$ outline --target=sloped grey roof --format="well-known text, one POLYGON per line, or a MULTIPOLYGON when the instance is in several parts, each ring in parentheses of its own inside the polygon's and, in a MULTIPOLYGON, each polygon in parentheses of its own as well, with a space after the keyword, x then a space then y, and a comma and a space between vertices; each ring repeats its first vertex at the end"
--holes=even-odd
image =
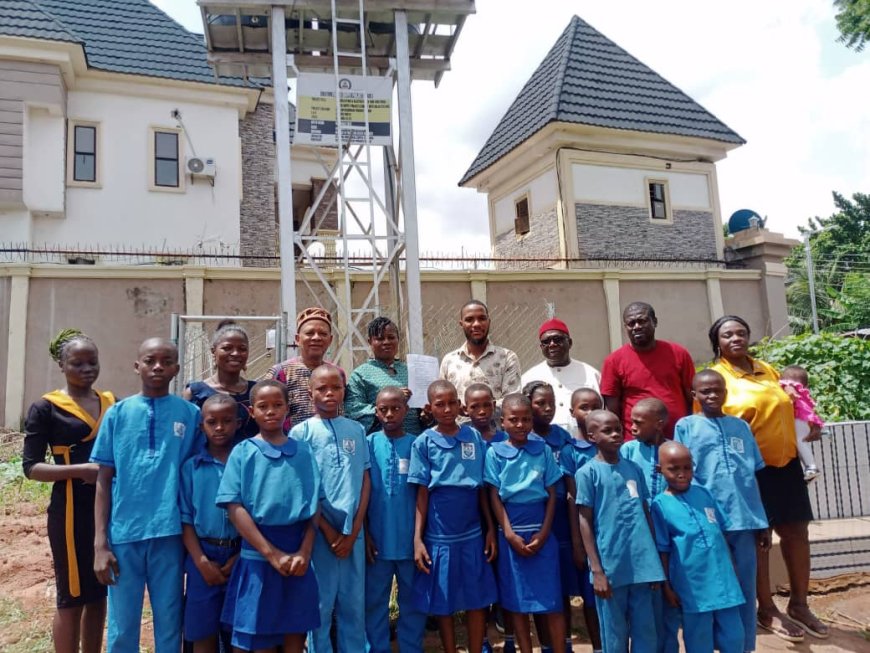
MULTIPOLYGON (((202 36, 188 31, 147 0, 1 0, 0 5, 0 34, 16 36, 83 43, 89 68, 107 71, 213 84, 217 81, 206 59, 206 48, 202 36)), ((259 83, 247 83, 237 78, 221 77, 217 83, 228 85, 260 87, 259 83)))
POLYGON ((687 95, 578 17, 575 16, 515 99, 459 183, 461 185, 490 166, 551 122, 562 122, 636 131, 695 137, 742 145, 746 141, 687 95))

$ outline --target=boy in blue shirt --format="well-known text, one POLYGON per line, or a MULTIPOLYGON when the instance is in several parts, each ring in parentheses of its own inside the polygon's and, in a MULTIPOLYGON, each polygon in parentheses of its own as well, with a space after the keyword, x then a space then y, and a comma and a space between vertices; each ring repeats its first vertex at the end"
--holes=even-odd
POLYGON ((220 617, 226 591, 226 585, 240 549, 240 539, 225 510, 216 506, 215 501, 228 457, 241 421, 238 416, 238 404, 230 395, 216 393, 206 399, 202 406, 202 426, 207 442, 200 452, 185 462, 181 471, 181 489, 179 498, 184 544, 188 554, 185 561, 186 589, 184 616, 184 639, 193 643, 193 653, 209 653, 218 651, 218 638, 221 633, 220 617))
POLYGON ((491 388, 483 383, 472 383, 466 389, 462 408, 464 415, 470 419, 472 425, 479 433, 487 447, 495 443, 507 440, 508 436, 504 431, 498 430, 493 417, 495 413, 496 403, 491 388))
POLYGON ((363 527, 371 490, 369 471, 370 461, 364 427, 357 422, 338 415, 344 401, 344 381, 340 370, 332 365, 321 365, 314 370, 309 380, 309 390, 315 410, 314 416, 293 427, 289 437, 307 443, 311 448, 320 471, 322 491, 319 530, 313 549, 312 560, 320 591, 320 627, 309 636, 310 653, 333 653, 330 633, 334 612, 337 625, 337 648, 342 653, 358 653, 365 650, 365 547, 363 527))
POLYGON ((383 429, 367 437, 371 466, 371 497, 367 513, 365 529, 367 566, 366 571, 366 634, 370 653, 390 653, 389 601, 394 576, 398 586, 399 617, 396 629, 400 653, 422 653, 426 615, 414 609, 411 598, 414 573, 413 528, 416 504, 416 487, 407 483, 412 443, 416 436, 405 432, 404 419, 408 411, 407 399, 399 386, 387 386, 378 393, 375 403, 375 414, 383 429))
MULTIPOLYGON (((631 433, 634 439, 624 443, 620 449, 620 456, 637 464, 642 470, 649 494, 647 505, 667 487, 662 476, 659 463, 659 450, 665 439, 664 433, 669 417, 666 405, 658 398, 649 397, 639 400, 631 411, 630 416, 632 424, 631 433)), ((658 653, 678 653, 679 647, 680 611, 664 602, 661 591, 654 594, 654 606, 656 622, 659 627, 658 640, 658 653)))
POLYGON ((743 651, 754 651, 756 642, 756 582, 757 560, 756 545, 763 549, 770 548, 770 531, 755 475, 764 465, 759 448, 748 424, 743 419, 723 414, 722 407, 726 399, 726 387, 724 379, 717 371, 708 369, 698 373, 694 379, 692 394, 703 412, 680 419, 675 428, 674 440, 686 446, 694 459, 694 481, 706 488, 722 509, 723 517, 722 525, 745 601, 740 610, 745 639, 743 651))
POLYGON ((705 488, 692 484, 692 457, 686 446, 671 441, 662 446, 660 453, 661 469, 669 487, 652 501, 652 512, 656 542, 667 577, 663 590, 668 604, 681 609, 686 653, 713 653, 714 648, 724 653, 744 653, 744 636, 739 607, 745 600, 737 581, 728 548, 722 533, 723 516, 712 496, 705 488))
POLYGON ((95 504, 95 572, 100 582, 109 586, 108 597, 109 611, 107 644, 109 653, 138 653, 144 592, 147 585, 154 620, 155 649, 157 653, 177 653, 181 646, 183 561, 182 524, 178 502, 180 470, 183 463, 191 454, 196 441, 200 412, 196 406, 169 393, 170 382, 179 370, 177 349, 171 341, 152 337, 141 344, 134 367, 141 380, 141 392, 118 402, 108 410, 99 430, 90 460, 99 465, 95 504))
POLYGON ((607 410, 595 410, 586 417, 588 436, 597 448, 596 457, 585 464, 576 474, 577 498, 580 516, 580 530, 592 575, 604 651, 613 652, 627 651, 630 641, 632 653, 653 653, 657 648, 657 632, 653 607, 653 595, 664 576, 653 538, 647 503, 648 493, 642 472, 636 464, 620 457, 619 450, 623 440, 620 419, 607 410))

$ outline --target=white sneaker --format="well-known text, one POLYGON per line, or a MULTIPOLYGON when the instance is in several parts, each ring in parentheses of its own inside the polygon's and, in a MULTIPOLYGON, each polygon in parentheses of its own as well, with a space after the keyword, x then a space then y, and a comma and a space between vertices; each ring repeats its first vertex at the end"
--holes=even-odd
POLYGON ((804 473, 804 480, 808 483, 816 479, 820 474, 820 472, 816 466, 812 465, 805 468, 804 473))

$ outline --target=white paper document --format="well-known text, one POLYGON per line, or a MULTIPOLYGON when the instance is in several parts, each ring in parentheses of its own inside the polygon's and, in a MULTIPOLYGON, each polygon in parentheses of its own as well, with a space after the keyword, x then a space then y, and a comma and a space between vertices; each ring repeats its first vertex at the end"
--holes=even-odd
POLYGON ((406 360, 408 371, 408 386, 412 393, 408 405, 413 408, 423 408, 427 402, 427 394, 428 386, 439 377, 439 362, 437 357, 417 354, 408 354, 406 360))

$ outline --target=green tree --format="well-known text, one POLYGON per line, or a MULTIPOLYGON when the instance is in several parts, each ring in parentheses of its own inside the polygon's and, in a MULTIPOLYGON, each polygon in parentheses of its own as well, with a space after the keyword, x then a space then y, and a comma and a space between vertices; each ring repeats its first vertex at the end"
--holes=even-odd
POLYGON ((828 333, 816 334, 804 334, 776 340, 765 339, 753 348, 752 354, 780 369, 791 364, 800 365, 808 371, 811 392, 817 404, 817 413, 827 421, 870 420, 870 403, 866 399, 866 389, 870 383, 870 341, 857 338, 844 337, 828 333))
POLYGON ((839 41, 858 52, 860 52, 870 38, 870 0, 834 0, 834 5, 837 10, 836 19, 837 27, 841 34, 839 41))
MULTIPOLYGON (((870 309, 866 308, 866 301, 870 294, 870 194, 855 193, 850 199, 834 191, 833 196, 837 211, 828 218, 810 218, 806 226, 798 228, 804 238, 809 238, 814 268, 815 294, 820 324, 825 329, 844 330, 870 326, 870 309)), ((810 295, 804 246, 795 248, 786 261, 789 272, 787 296, 792 329, 798 334, 811 329, 810 295)))

